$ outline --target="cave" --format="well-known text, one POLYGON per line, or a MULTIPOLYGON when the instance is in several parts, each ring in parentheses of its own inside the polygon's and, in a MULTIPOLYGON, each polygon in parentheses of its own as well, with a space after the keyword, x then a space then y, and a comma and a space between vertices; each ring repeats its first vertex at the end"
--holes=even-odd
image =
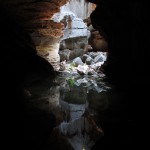
POLYGON ((2 139, 5 149, 10 148, 20 149, 43 150, 51 149, 60 150, 64 149, 73 150, 92 150, 112 148, 119 148, 133 146, 137 148, 141 145, 144 147, 147 143, 146 139, 148 115, 148 111, 149 75, 149 63, 148 18, 148 5, 146 1, 136 0, 116 0, 112 1, 108 0, 16 0, 1 0, 0 5, 0 37, 1 49, 0 54, 1 58, 0 62, 1 68, 1 102, 2 118, 1 122, 2 126, 2 139), (91 65, 100 64, 96 73, 91 65), (67 68, 67 76, 64 70, 64 62, 67 68), (89 71, 85 70, 90 66, 92 70, 89 71), (74 77, 77 72, 79 77, 74 77), (82 58, 81 62, 78 64, 80 58, 82 58), (59 75, 63 72, 63 77, 59 75), (73 72, 70 76, 70 70, 73 72))

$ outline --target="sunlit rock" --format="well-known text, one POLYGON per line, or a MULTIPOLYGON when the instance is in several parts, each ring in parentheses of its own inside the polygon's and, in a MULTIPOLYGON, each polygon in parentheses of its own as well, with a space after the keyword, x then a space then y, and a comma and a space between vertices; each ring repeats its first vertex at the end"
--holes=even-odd
POLYGON ((86 51, 88 43, 88 38, 90 33, 89 32, 86 25, 83 21, 83 19, 77 17, 69 8, 70 3, 67 3, 67 4, 63 6, 60 8, 60 12, 54 15, 53 17, 56 22, 62 22, 64 25, 63 34, 64 34, 61 40, 60 45, 60 52, 61 50, 63 54, 63 50, 68 49, 70 50, 70 54, 71 54, 69 59, 72 59, 81 55, 86 51))
POLYGON ((86 62, 87 65, 91 65, 91 64, 93 61, 93 59, 89 56, 88 56, 85 62, 86 62))
POLYGON ((76 65, 74 66, 83 65, 84 63, 82 61, 80 57, 75 58, 72 62, 76 65))

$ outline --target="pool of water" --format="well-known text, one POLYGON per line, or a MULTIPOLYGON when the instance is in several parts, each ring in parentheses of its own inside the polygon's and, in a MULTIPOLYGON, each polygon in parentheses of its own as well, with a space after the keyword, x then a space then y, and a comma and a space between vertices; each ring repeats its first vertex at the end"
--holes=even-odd
MULTIPOLYGON (((133 105, 126 99, 126 93, 120 93, 115 90, 112 86, 105 82, 104 77, 96 77, 88 75, 84 76, 67 76, 63 74, 59 74, 54 80, 45 79, 41 81, 35 83, 31 86, 26 87, 25 92, 26 97, 24 101, 27 107, 27 108, 34 109, 34 114, 29 111, 29 115, 33 114, 33 118, 30 118, 34 121, 35 117, 39 117, 39 122, 34 122, 33 124, 38 127, 38 123, 41 122, 42 125, 35 131, 38 136, 34 136, 30 139, 29 139, 35 149, 35 145, 40 149, 44 150, 51 149, 62 150, 66 149, 71 150, 71 149, 78 150, 95 150, 100 148, 103 149, 111 145, 114 146, 124 145, 133 143, 135 135, 133 114, 129 105, 129 104, 133 105), (38 143, 35 143, 39 140, 40 144, 40 138, 36 138, 42 133, 43 138, 45 133, 48 138, 44 138, 40 148, 38 147, 38 143), (42 115, 34 115, 38 112, 42 112, 51 116, 50 119, 48 116, 44 121, 45 115, 41 116, 42 115)), ((29 135, 33 132, 29 127, 29 135)))

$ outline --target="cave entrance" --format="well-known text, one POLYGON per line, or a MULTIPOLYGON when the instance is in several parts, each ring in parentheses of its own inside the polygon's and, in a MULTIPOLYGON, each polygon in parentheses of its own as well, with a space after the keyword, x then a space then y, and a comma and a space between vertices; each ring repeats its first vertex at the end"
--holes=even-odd
POLYGON ((68 76, 73 76, 68 78, 74 78, 75 80, 76 76, 81 76, 81 78, 85 76, 93 76, 97 78, 104 76, 104 75, 101 70, 101 66, 103 65, 107 58, 107 43, 103 36, 99 34, 99 31, 95 30, 92 25, 90 18, 90 15, 95 8, 95 4, 85 2, 84 0, 80 1, 71 1, 65 5, 60 8, 60 12, 54 15, 54 21, 59 22, 61 22, 64 26, 63 31, 63 35, 60 41, 59 51, 60 61, 60 67, 59 72, 64 74, 68 74, 68 76), (83 11, 79 11, 78 7, 81 7, 83 11))
MULTIPOLYGON (((66 149, 71 150, 72 148, 75 150, 90 150, 96 142, 96 139, 100 139, 104 134, 103 130, 101 127, 101 122, 96 121, 95 117, 99 116, 99 112, 104 111, 108 108, 109 102, 109 93, 110 86, 103 80, 105 77, 104 73, 101 71, 101 67, 106 60, 107 56, 107 44, 103 37, 99 33, 99 32, 93 29, 90 21, 89 16, 93 9, 93 5, 82 0, 78 1, 74 0, 60 8, 60 12, 54 15, 53 19, 56 23, 53 27, 61 23, 64 25, 63 32, 63 36, 60 40, 59 51, 58 51, 60 58, 60 68, 57 75, 53 81, 45 80, 41 83, 37 84, 29 89, 32 95, 31 100, 34 105, 39 108, 47 112, 51 112, 55 116, 56 120, 56 124, 52 132, 56 136, 52 136, 49 142, 47 150, 52 147, 55 149, 66 149), (81 7, 83 11, 83 15, 79 9, 77 8, 81 7)), ((38 46, 39 53, 43 56, 47 56, 49 61, 56 63, 58 57, 56 49, 58 48, 59 40, 53 40, 48 45, 47 43, 48 51, 50 46, 52 47, 49 54, 41 53, 43 49, 43 45, 38 46), (55 59, 51 59, 53 55, 55 59), (52 52, 56 52, 55 54, 52 52)), ((52 39, 48 37, 48 42, 52 39)))
MULTIPOLYGON (((84 1, 78 1, 77 1, 72 4, 71 1, 67 5, 63 6, 58 14, 55 14, 54 20, 58 22, 60 21, 64 26, 63 32, 63 36, 60 42, 59 52, 60 60, 60 69, 58 70, 58 74, 54 81, 54 85, 51 89, 49 95, 53 95, 49 99, 49 104, 56 108, 60 108, 64 115, 57 110, 56 117, 59 121, 57 128, 59 133, 61 133, 75 150, 90 150, 94 144, 95 140, 92 136, 99 138, 103 136, 103 131, 100 126, 99 122, 96 122, 94 118, 99 110, 103 111, 107 108, 109 103, 108 98, 109 94, 107 93, 110 88, 108 84, 104 82, 105 74, 101 71, 101 67, 107 59, 107 44, 104 38, 93 28, 90 20, 89 15, 79 13, 78 5, 82 6, 82 9, 82 10, 86 9, 86 13, 88 8, 92 8, 92 3, 90 7, 88 2, 86 6, 84 1), (83 6, 82 2, 85 4, 83 6)), ((59 136, 57 140, 62 140, 59 136)), ((64 149, 63 146, 62 144, 62 149, 64 149)))
MULTIPOLYGON (((133 93, 131 97, 125 96, 126 90, 124 91, 123 96, 113 95, 115 91, 110 91, 111 87, 104 79, 106 75, 101 71, 101 67, 107 59, 107 44, 98 32, 91 28, 90 24, 89 15, 83 18, 79 16, 75 16, 73 11, 69 15, 64 15, 60 20, 64 26, 63 30, 64 34, 59 45, 59 32, 57 32, 60 24, 55 23, 51 20, 37 20, 34 25, 33 22, 28 23, 30 17, 35 19, 38 11, 34 11, 37 9, 43 10, 43 6, 48 5, 45 1, 39 3, 39 0, 34 3, 30 4, 26 3, 22 3, 18 8, 13 6, 18 14, 26 17, 27 21, 21 23, 31 32, 32 31, 32 36, 38 55, 46 59, 50 63, 52 62, 57 63, 58 50, 59 48, 60 62, 61 66, 54 80, 50 77, 47 78, 47 71, 50 75, 53 73, 43 59, 37 57, 36 53, 29 52, 30 43, 22 45, 22 39, 24 42, 24 38, 20 38, 22 34, 20 30, 9 30, 12 28, 7 28, 11 24, 8 22, 2 21, 2 30, 7 32, 1 35, 2 42, 2 46, 6 47, 2 51, 2 65, 5 64, 7 66, 2 66, 2 95, 4 95, 4 101, 8 103, 10 107, 3 107, 11 108, 8 118, 4 122, 7 120, 6 125, 8 131, 15 131, 8 135, 12 135, 11 142, 15 142, 12 145, 16 148, 20 148, 19 142, 23 143, 24 147, 36 150, 40 149, 44 150, 48 149, 65 150, 89 150, 95 149, 94 145, 97 141, 98 149, 107 147, 107 145, 125 144, 128 138, 130 143, 135 136, 135 129, 131 131, 135 125, 132 119, 129 115, 129 111, 124 110, 127 109, 136 108, 133 104, 129 107, 130 102, 127 104, 126 100, 131 101, 135 96, 133 93), (11 116, 13 119, 11 126, 9 125, 11 116), (36 2, 41 6, 40 8, 35 6, 36 2), (101 137, 103 137, 105 131, 105 137, 101 142, 101 137), (133 136, 128 135, 132 131, 133 136), (18 138, 14 138, 15 133, 18 138), (20 13, 22 9, 24 13, 20 13), (29 11, 29 17, 27 12, 25 11, 29 11), (37 12, 32 16, 33 12, 37 12), (124 104, 128 105, 127 108, 124 104)), ((76 8, 84 8, 88 10, 84 0, 74 0, 70 0, 70 4, 73 1, 73 5, 69 6, 74 10, 76 8), (75 5, 77 2, 78 6, 75 5)), ((51 7, 54 1, 49 1, 51 7)), ((66 11, 62 9, 63 11, 60 17, 66 11)), ((132 115, 135 115, 135 111, 132 111, 132 115)), ((79 9, 76 10, 80 15, 79 9)), ((46 19, 43 15, 42 19, 46 19)), ((7 20, 5 16, 3 20, 7 20)), ((4 112, 8 112, 6 108, 4 112)), ((20 2, 16 0, 15 3, 20 2)), ((7 143, 9 140, 7 137, 7 143)))

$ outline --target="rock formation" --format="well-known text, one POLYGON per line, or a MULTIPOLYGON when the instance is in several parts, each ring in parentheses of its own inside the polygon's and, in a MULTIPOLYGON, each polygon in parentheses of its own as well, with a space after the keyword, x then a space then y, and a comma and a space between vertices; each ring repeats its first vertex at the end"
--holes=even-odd
POLYGON ((108 43, 108 48, 109 52, 108 63, 104 70, 107 74, 108 77, 112 83, 116 84, 125 83, 121 85, 129 83, 135 84, 135 83, 139 82, 144 85, 149 79, 147 72, 148 62, 148 52, 145 50, 148 49, 148 45, 146 41, 149 39, 147 34, 148 28, 147 24, 148 10, 146 1, 134 0, 130 1, 126 0, 121 1, 117 0, 113 1, 108 0, 104 1, 92 0, 87 0, 98 5, 92 13, 90 17, 91 18, 93 27, 97 30, 104 35, 108 43))
MULTIPOLYGON (((53 0, 50 1, 46 0, 31 0, 11 1, 7 0, 1 2, 2 5, 9 14, 11 14, 11 17, 21 24, 26 31, 31 36, 34 43, 36 47, 37 54, 47 60, 53 66, 55 70, 59 70, 59 64, 60 58, 58 53, 59 49, 60 41, 63 36, 63 34, 66 36, 67 33, 64 33, 63 32, 64 27, 68 20, 68 26, 70 22, 69 22, 68 18, 65 22, 56 21, 56 18, 52 16, 61 11, 60 10, 61 6, 64 6, 67 2, 67 0, 57 0, 59 1, 53 0)), ((77 1, 77 2, 70 1, 67 5, 68 9, 73 7, 74 6, 75 6, 73 10, 75 13, 79 12, 75 8, 75 7, 80 5, 81 3, 83 8, 84 7, 82 15, 78 16, 81 17, 86 15, 89 8, 88 16, 91 11, 92 11, 92 7, 93 5, 88 3, 83 0, 81 2, 77 1)), ((77 28, 76 24, 80 23, 81 27, 79 28, 82 28, 83 24, 81 19, 75 19, 71 22, 74 24, 71 28, 77 28)), ((82 37, 86 35, 87 31, 85 34, 86 28, 83 33, 82 37)), ((67 26, 68 30, 64 30, 70 33, 69 28, 71 27, 67 26)), ((82 34, 81 30, 80 29, 76 32, 81 32, 80 34, 82 34)), ((75 31, 73 34, 77 34, 75 31)), ((83 38, 84 42, 85 44, 85 38, 84 40, 83 38)), ((81 43, 75 43, 77 44, 75 45, 79 44, 81 43)))

